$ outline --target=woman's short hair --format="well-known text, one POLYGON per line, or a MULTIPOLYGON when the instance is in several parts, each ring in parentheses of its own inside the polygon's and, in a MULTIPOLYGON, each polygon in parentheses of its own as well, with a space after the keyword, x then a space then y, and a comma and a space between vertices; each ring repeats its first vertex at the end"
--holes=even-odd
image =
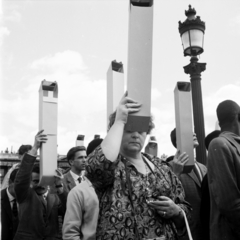
MULTIPOLYGON (((113 124, 114 124, 116 116, 116 111, 115 111, 111 114, 110 114, 109 118, 108 131, 109 131, 113 124)), ((150 134, 152 130, 155 126, 155 124, 153 122, 153 116, 150 117, 149 125, 148 129, 147 134, 150 134)))
POLYGON ((83 146, 77 146, 72 148, 68 151, 67 155, 67 159, 69 164, 71 163, 69 161, 73 159, 75 157, 75 153, 79 151, 86 151, 86 148, 83 146))

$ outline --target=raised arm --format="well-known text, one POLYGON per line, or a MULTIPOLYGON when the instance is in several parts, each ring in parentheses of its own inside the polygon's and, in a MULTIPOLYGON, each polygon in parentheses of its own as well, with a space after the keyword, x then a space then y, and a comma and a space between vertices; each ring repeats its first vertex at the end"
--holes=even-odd
POLYGON ((126 124, 129 112, 130 113, 134 113, 139 111, 140 109, 141 104, 128 97, 126 92, 120 102, 116 111, 116 117, 114 122, 107 135, 101 144, 102 149, 103 153, 107 159, 113 162, 116 161, 117 158, 120 150, 123 133, 125 124, 126 124))
POLYGON ((17 175, 15 181, 14 185, 14 189, 16 194, 17 201, 20 203, 24 201, 27 196, 30 189, 31 177, 32 169, 36 159, 37 152, 42 142, 46 142, 47 140, 46 135, 42 134, 43 130, 40 130, 35 137, 35 141, 33 147, 30 151, 30 152, 25 154, 23 158, 17 175))

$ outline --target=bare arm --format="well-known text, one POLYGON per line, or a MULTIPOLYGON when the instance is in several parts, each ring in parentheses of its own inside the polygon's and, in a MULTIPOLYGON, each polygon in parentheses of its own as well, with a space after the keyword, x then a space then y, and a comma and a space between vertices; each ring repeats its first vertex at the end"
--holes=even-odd
POLYGON ((121 143, 125 124, 126 124, 129 112, 130 113, 134 113, 139 111, 140 109, 141 104, 138 103, 132 99, 127 97, 127 93, 126 93, 121 100, 117 109, 115 121, 113 125, 108 132, 107 136, 105 138, 101 144, 102 149, 104 154, 107 159, 113 162, 116 160, 120 151, 121 143))

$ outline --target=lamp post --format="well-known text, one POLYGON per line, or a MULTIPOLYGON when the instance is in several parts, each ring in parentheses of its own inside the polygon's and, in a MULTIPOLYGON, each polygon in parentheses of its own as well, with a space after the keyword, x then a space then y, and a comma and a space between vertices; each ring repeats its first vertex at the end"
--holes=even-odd
POLYGON ((190 74, 190 78, 192 90, 193 115, 194 119, 194 130, 197 135, 199 145, 196 149, 196 157, 199 162, 206 164, 206 160, 205 137, 204 117, 203 110, 202 98, 201 81, 201 74, 206 68, 206 63, 199 63, 197 56, 204 52, 203 48, 205 27, 205 23, 201 20, 199 16, 195 17, 196 13, 195 9, 189 5, 189 9, 184 14, 188 17, 182 24, 179 20, 179 31, 182 41, 183 48, 184 52, 184 56, 191 56, 190 64, 184 67, 184 71, 186 74, 190 74))

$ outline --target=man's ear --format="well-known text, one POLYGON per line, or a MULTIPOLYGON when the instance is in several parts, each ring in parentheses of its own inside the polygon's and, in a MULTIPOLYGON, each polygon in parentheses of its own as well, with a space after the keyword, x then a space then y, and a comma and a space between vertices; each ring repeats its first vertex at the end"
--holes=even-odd
POLYGON ((69 165, 72 166, 73 164, 73 159, 70 159, 69 161, 69 165))

